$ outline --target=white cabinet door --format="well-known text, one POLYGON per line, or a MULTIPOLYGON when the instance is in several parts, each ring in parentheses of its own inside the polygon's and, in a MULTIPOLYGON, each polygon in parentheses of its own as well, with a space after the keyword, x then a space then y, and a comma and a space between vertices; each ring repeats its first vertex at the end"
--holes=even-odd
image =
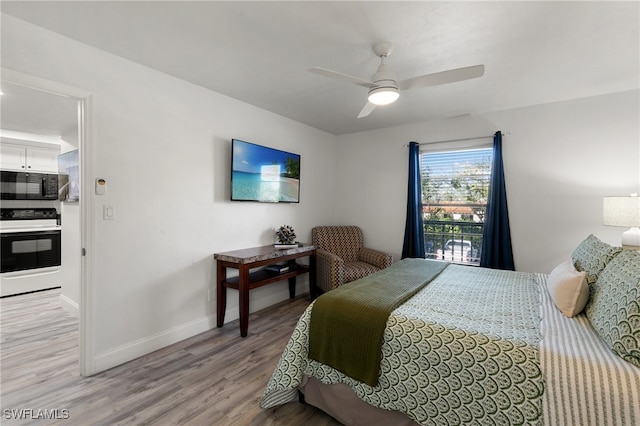
POLYGON ((0 168, 10 170, 15 170, 22 171, 26 170, 26 149, 27 148, 13 145, 0 144, 0 168))
POLYGON ((18 145, 4 144, 0 144, 0 168, 4 170, 27 171, 51 173, 58 173, 58 168, 57 161, 59 150, 53 149, 30 147, 26 147, 18 145))
POLYGON ((26 152, 26 162, 28 171, 33 171, 54 173, 58 173, 58 167, 57 160, 59 152, 55 150, 35 148, 28 148, 26 152))

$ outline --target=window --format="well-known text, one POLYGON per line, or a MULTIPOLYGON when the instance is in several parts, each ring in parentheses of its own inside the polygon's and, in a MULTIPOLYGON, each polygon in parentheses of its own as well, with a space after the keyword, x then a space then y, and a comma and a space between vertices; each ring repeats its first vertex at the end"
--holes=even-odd
POLYGON ((425 249, 427 258, 445 260, 457 263, 479 265, 483 229, 489 190, 493 152, 492 148, 474 148, 476 149, 421 152, 422 207, 424 226, 425 249))

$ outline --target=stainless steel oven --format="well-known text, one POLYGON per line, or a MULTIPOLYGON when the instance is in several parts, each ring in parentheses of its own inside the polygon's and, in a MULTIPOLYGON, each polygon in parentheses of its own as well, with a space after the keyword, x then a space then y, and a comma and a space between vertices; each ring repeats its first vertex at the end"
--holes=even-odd
POLYGON ((0 230, 1 244, 1 273, 5 274, 19 271, 36 270, 44 268, 59 267, 61 263, 61 229, 58 215, 55 208, 12 209, 5 208, 1 210, 0 230))

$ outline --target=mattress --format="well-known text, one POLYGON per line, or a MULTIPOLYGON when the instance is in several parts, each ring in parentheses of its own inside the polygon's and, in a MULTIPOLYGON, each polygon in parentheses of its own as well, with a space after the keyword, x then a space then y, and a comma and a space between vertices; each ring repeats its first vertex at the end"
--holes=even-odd
POLYGON ((551 425, 640 425, 639 398, 640 370, 615 355, 599 338, 584 315, 567 319, 557 310, 546 289, 546 275, 451 265, 432 282, 392 313, 387 324, 378 386, 368 386, 308 357, 308 333, 311 305, 300 319, 266 388, 260 403, 263 409, 298 400, 298 389, 311 377, 321 384, 346 386, 361 400, 374 407, 401 413, 419 424, 484 424, 489 423, 551 425), (434 344, 434 332, 441 344, 434 344))

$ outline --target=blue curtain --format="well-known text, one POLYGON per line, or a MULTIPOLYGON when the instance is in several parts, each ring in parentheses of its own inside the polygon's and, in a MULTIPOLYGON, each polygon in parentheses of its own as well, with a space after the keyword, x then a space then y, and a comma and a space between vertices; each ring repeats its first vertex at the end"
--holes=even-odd
POLYGON ((425 258, 425 250, 422 209, 421 190, 420 163, 420 157, 419 144, 412 141, 409 145, 409 170, 406 221, 404 239, 402 254, 402 259, 407 258, 425 258))
POLYGON ((499 131, 494 134, 492 171, 486 215, 485 219, 481 253, 480 266, 496 269, 515 270, 513 257, 509 223, 503 164, 502 153, 502 135, 499 131))

